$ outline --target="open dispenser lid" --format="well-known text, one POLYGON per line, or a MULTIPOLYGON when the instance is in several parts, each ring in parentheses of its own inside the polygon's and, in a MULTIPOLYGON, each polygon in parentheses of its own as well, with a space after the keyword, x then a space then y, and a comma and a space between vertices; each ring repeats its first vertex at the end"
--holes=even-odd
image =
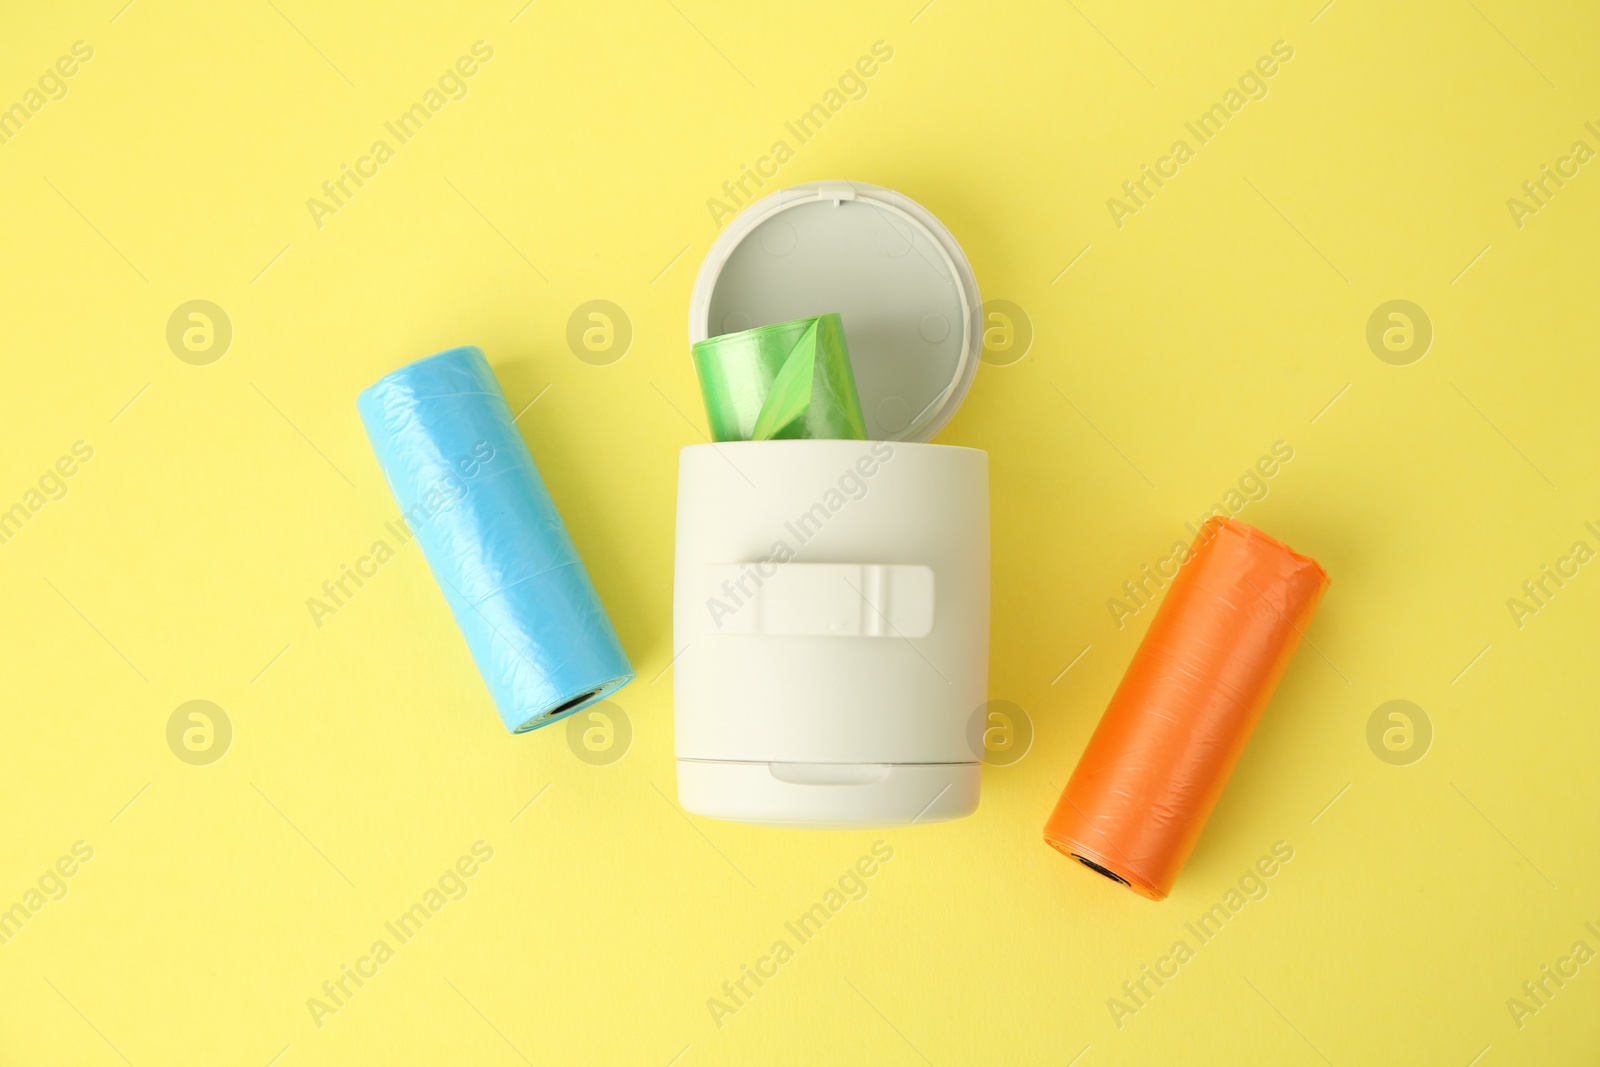
POLYGON ((976 371, 982 328, 976 279, 964 254, 951 233, 925 208, 897 192, 864 183, 824 181, 789 188, 754 203, 733 220, 713 244, 699 270, 690 303, 690 344, 713 336, 830 312, 841 313, 869 439, 927 441, 944 426, 966 395, 976 371))

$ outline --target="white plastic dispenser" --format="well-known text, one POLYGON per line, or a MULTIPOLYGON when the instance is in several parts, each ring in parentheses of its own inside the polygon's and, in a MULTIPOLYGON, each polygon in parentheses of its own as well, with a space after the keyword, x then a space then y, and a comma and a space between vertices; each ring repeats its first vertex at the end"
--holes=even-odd
POLYGON ((681 450, 674 587, 675 721, 679 800, 690 813, 744 822, 809 827, 881 826, 958 819, 978 806, 981 764, 968 739, 968 723, 987 698, 990 557, 987 453, 926 442, 947 422, 970 388, 981 347, 980 300, 971 266, 950 232, 922 206, 891 190, 861 183, 819 182, 777 192, 746 208, 715 241, 697 276, 690 307, 689 341, 827 312, 841 313, 870 439, 736 442, 693 445, 681 450))

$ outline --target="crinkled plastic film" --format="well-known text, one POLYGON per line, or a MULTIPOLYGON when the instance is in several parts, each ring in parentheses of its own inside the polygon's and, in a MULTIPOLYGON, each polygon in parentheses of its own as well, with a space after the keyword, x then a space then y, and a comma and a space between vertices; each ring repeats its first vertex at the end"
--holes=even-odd
POLYGON ((614 692, 633 678, 633 671, 595 589, 517 427, 494 374, 478 347, 467 346, 440 353, 394 371, 361 394, 357 405, 384 475, 442 590, 504 723, 516 733, 552 723, 614 692))
POLYGON ((1173 886, 1330 581, 1317 563, 1247 525, 1218 517, 1206 523, 1169 589, 1044 830, 1046 842, 1079 862, 1151 899, 1162 900, 1173 886))
POLYGON ((715 442, 781 439, 866 439, 865 422, 840 315, 832 313, 708 338, 693 345, 693 356, 715 442))

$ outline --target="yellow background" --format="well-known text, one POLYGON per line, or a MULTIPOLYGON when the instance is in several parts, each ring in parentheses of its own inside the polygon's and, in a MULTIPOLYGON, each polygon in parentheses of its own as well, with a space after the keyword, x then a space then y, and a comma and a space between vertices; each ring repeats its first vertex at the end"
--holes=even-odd
POLYGON ((0 104, 16 101, 78 39, 95 55, 0 152, 0 506, 10 507, 79 439, 95 456, 0 551, 0 647, 5 648, 0 908, 19 900, 80 839, 95 855, 0 951, 0 1062, 11 1064, 1017 1063, 1592 1064, 1600 1037, 1600 964, 1589 963, 1519 1028, 1505 1002, 1600 923, 1594 682, 1600 565, 1589 564, 1519 630, 1505 602, 1600 523, 1595 397, 1600 164, 1591 163, 1520 229, 1504 203, 1600 121, 1593 8, 1505 3, 1251 3, 1200 12, 1095 1, 1010 8, 960 1, 775 5, 656 0, 604 8, 567 1, 337 6, 293 0, 12 5, 0 37, 0 104), (993 482, 992 695, 1023 707, 1037 734, 1024 760, 988 769, 979 813, 955 824, 859 833, 783 832, 685 817, 673 800, 670 601, 676 455, 704 426, 684 336, 689 288, 716 230, 705 204, 880 39, 895 55, 767 187, 843 177, 900 189, 940 216, 972 258, 982 293, 1025 308, 1036 336, 1023 360, 985 367, 941 440, 989 450, 993 482), (501 726, 418 550, 409 545, 319 630, 305 600, 367 550, 396 512, 355 415, 357 391, 402 363, 463 342, 484 347, 515 409, 547 391, 520 423, 640 675, 614 699, 634 726, 631 751, 609 767, 577 760, 561 727, 513 738, 501 726), (1281 439, 1295 454, 1241 516, 1324 563, 1333 588, 1173 895, 1156 905, 1090 875, 1040 843, 1042 824, 1151 616, 1115 626, 1106 603, 1281 439), (319 1029, 305 1004, 478 839, 496 850, 469 887, 319 1029), (869 887, 719 1029, 705 1004, 880 839, 895 850, 869 887), (321 230, 305 204, 479 39, 495 57, 321 230), (1295 58, 1138 213, 1115 226, 1105 203, 1281 39, 1295 58), (1120 1029, 1106 1004, 1280 839, 1295 859, 1120 1029), (1368 315, 1397 297, 1425 308, 1436 337, 1419 363, 1389 366, 1366 346, 1368 315), (193 298, 225 308, 235 339, 219 362, 189 366, 166 346, 167 317, 193 298), (167 718, 191 698, 222 706, 235 732, 221 761, 190 767, 167 748, 167 718), (1392 767, 1367 747, 1367 718, 1391 698, 1422 706, 1435 734, 1423 760, 1392 767), (623 306, 635 335, 620 361, 591 366, 567 348, 567 317, 592 298, 623 306))

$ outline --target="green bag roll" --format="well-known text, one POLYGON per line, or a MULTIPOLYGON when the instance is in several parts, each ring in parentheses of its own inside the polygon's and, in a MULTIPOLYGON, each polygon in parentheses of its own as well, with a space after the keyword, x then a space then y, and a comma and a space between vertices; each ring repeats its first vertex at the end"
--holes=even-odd
POLYGON ((831 313, 708 338, 693 345, 693 356, 707 410, 713 439, 718 442, 784 439, 866 439, 865 422, 839 314, 831 313))

